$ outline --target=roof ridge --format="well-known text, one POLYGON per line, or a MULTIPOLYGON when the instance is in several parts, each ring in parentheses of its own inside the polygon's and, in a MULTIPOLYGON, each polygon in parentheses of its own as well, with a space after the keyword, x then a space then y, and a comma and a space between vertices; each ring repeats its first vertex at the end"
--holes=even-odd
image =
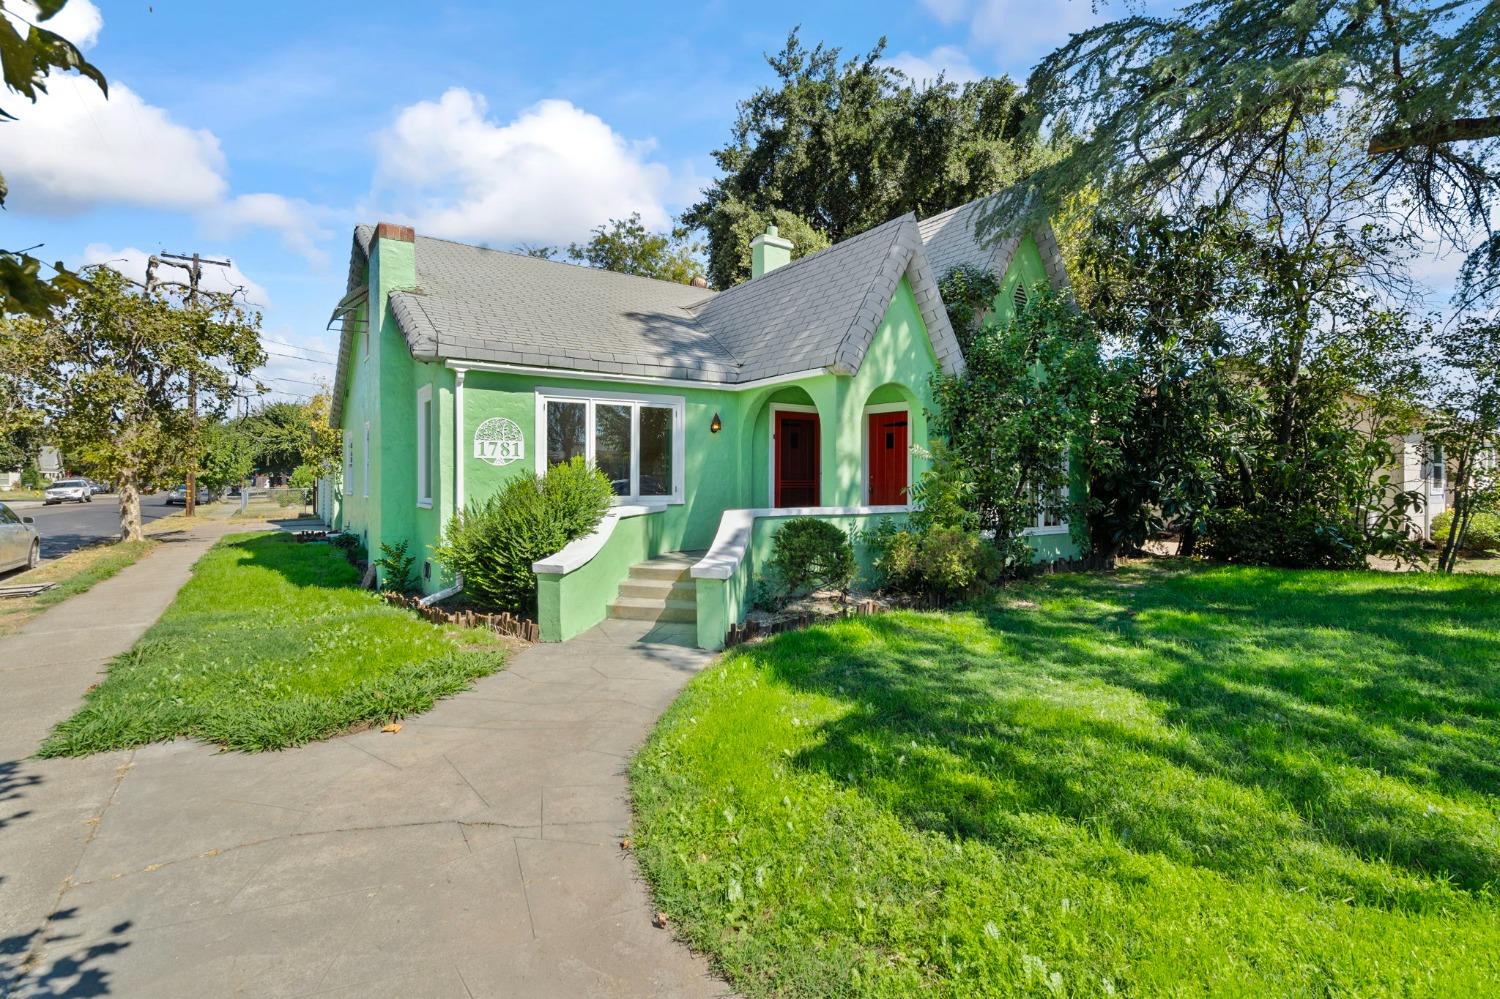
MULTIPOLYGON (((914 229, 917 221, 913 212, 907 212, 867 232, 873 232, 896 223, 902 223, 895 226, 892 247, 888 247, 881 261, 881 266, 872 273, 863 293, 860 298, 860 312, 851 318, 850 322, 840 337, 834 354, 835 362, 841 359, 845 348, 862 318, 872 310, 865 308, 872 293, 876 293, 876 284, 884 275, 884 265, 892 257, 891 248, 900 246, 902 234, 908 221, 914 229)), ((882 303, 879 311, 883 312, 890 305, 888 300, 882 303)), ((911 254, 907 252, 906 259, 910 259, 911 254)), ((917 242, 920 247, 920 238, 918 234, 917 242)))

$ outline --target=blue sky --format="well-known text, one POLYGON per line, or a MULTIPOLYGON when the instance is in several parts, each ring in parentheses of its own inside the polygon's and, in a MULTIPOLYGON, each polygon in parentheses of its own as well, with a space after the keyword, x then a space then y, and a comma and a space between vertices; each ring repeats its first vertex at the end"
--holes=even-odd
POLYGON ((105 261, 137 273, 147 252, 196 250, 233 259, 235 269, 217 280, 245 286, 264 312, 268 347, 279 353, 261 375, 276 397, 306 395, 331 377, 336 338, 322 327, 344 287, 351 227, 358 222, 405 221, 426 233, 503 247, 525 242, 563 243, 584 237, 591 226, 636 211, 659 226, 684 208, 714 173, 710 151, 726 140, 737 101, 771 79, 764 61, 800 23, 804 39, 864 52, 884 33, 891 62, 920 77, 943 69, 957 79, 1005 72, 1022 79, 1037 58, 1095 19, 1089 0, 922 0, 918 3, 639 3, 625 4, 196 3, 185 0, 72 0, 52 26, 81 44, 111 82, 110 101, 78 78, 57 79, 39 104, 5 103, 22 121, 0 126, 0 165, 12 186, 8 210, 0 218, 0 247, 43 245, 40 255, 75 265, 105 261))

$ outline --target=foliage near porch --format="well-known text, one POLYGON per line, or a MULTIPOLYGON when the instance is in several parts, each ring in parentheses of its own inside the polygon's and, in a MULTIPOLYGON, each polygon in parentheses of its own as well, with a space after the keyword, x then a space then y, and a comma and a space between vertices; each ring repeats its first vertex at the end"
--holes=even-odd
POLYGON ((1106 577, 1060 576, 1004 592, 964 613, 861 617, 751 646, 698 677, 665 717, 633 766, 638 855, 673 926, 725 968, 736 988, 750 995, 1247 994, 1474 995, 1500 990, 1500 578, 1248 569, 1167 570, 1151 564, 1106 577))
POLYGON ((87 694, 83 709, 55 729, 40 751, 43 757, 81 755, 186 736, 244 751, 279 749, 334 735, 353 726, 375 724, 427 710, 438 699, 464 690, 474 679, 494 671, 503 660, 491 634, 432 625, 358 587, 359 573, 332 545, 295 543, 288 534, 229 535, 204 556, 171 607, 129 652, 112 662, 106 679, 87 694))

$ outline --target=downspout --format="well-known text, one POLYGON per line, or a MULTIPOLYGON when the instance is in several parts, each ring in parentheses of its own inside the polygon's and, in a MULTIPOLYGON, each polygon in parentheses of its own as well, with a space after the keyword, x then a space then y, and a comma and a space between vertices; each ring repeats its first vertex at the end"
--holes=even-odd
MULTIPOLYGON (((454 416, 455 463, 454 470, 454 507, 450 516, 456 516, 463 510, 464 498, 464 481, 463 472, 465 452, 463 430, 463 391, 466 369, 456 368, 455 373, 454 416)), ((425 607, 453 596, 460 592, 464 586, 462 576, 457 576, 453 585, 428 595, 418 601, 419 606, 425 607)))
POLYGON ((464 508, 465 497, 464 478, 464 460, 465 456, 463 414, 463 396, 466 368, 455 368, 454 414, 455 472, 454 515, 459 514, 464 508))

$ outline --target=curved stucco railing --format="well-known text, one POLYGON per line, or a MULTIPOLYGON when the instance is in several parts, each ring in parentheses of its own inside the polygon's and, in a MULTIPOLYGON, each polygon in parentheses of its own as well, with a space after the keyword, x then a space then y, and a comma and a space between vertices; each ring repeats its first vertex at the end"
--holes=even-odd
POLYGON ((594 531, 574 541, 556 553, 532 564, 537 579, 538 623, 543 641, 562 641, 582 633, 604 619, 609 604, 632 565, 656 555, 652 532, 645 528, 647 515, 663 513, 670 507, 662 504, 615 505, 604 517, 594 531))
POLYGON ((539 575, 565 575, 576 571, 593 559, 608 543, 620 521, 629 518, 664 511, 664 504, 617 505, 610 509, 592 532, 571 542, 558 552, 533 563, 532 570, 539 575))
POLYGON ((698 643, 703 648, 720 648, 730 624, 736 624, 743 620, 748 588, 753 569, 752 558, 755 550, 756 522, 762 520, 807 517, 854 523, 885 516, 906 516, 913 508, 905 504, 875 506, 729 509, 725 511, 711 549, 689 569, 696 587, 698 643))

